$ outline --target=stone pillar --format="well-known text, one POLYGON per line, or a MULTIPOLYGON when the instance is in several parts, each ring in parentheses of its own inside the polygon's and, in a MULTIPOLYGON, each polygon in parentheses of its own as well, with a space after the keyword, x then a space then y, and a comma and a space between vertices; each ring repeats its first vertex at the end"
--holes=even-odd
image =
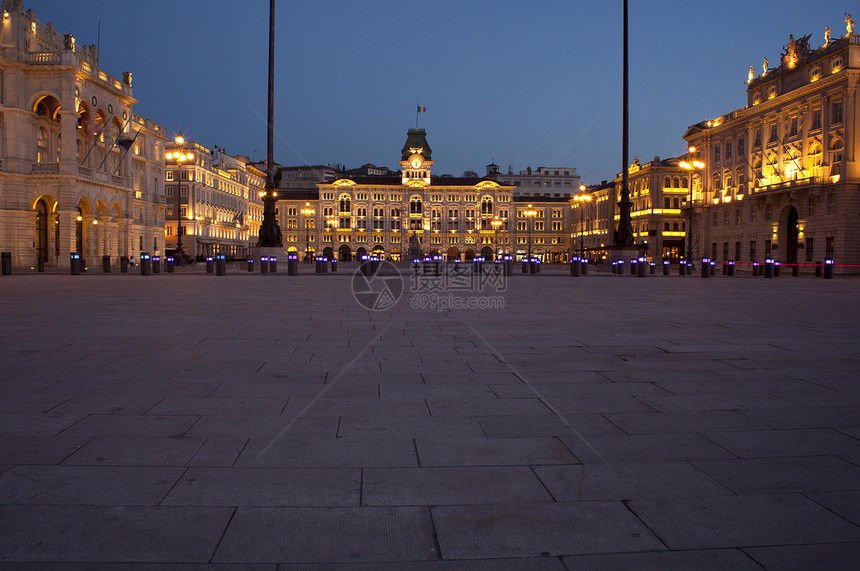
POLYGON ((77 175, 77 115, 76 110, 70 109, 60 109, 61 134, 60 163, 60 173, 66 175, 77 175))
POLYGON ((78 213, 76 209, 70 210, 65 210, 61 209, 58 211, 60 218, 60 247, 58 261, 58 267, 64 269, 69 269, 70 263, 70 253, 76 250, 76 231, 77 217, 78 213))

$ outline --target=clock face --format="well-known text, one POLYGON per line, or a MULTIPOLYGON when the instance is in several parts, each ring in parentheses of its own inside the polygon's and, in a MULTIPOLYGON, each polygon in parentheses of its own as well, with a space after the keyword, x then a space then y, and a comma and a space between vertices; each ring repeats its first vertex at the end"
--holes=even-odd
POLYGON ((413 168, 417 169, 421 167, 422 163, 422 161, 418 158, 416 158, 412 160, 411 165, 413 168))

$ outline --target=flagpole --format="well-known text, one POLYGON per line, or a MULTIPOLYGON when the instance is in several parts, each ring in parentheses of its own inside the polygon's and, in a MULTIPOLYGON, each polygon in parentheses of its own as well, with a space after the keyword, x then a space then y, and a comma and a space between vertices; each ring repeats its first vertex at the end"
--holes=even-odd
POLYGON ((420 110, 420 106, 417 102, 416 105, 416 131, 418 128, 419 116, 420 110))

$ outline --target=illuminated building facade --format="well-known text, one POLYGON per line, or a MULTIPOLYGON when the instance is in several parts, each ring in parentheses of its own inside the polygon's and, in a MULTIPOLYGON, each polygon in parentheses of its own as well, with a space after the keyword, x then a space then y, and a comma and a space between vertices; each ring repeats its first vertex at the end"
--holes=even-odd
POLYGON ((77 46, 74 36, 58 34, 52 24, 42 24, 21 0, 4 0, 0 32, 0 147, 0 249, 11 252, 13 268, 31 268, 41 262, 48 267, 69 267, 69 253, 79 252, 87 266, 99 265, 105 255, 116 265, 121 255, 138 256, 141 250, 157 253, 164 248, 164 214, 163 177, 165 128, 135 115, 131 73, 124 73, 121 81, 99 69, 96 46, 77 46))
POLYGON ((567 254, 569 235, 569 202, 563 198, 536 199, 532 202, 539 215, 532 219, 520 215, 528 205, 512 198, 513 186, 500 184, 487 178, 461 178, 430 175, 434 162, 424 129, 409 129, 399 162, 402 172, 375 176, 349 175, 330 182, 317 183, 318 193, 282 193, 279 205, 286 250, 334 255, 343 261, 365 254, 374 253, 390 260, 404 260, 408 257, 410 241, 414 235, 424 254, 439 254, 448 259, 468 260, 476 256, 490 258, 504 254, 524 255, 528 250, 527 235, 531 233, 532 252, 548 260, 555 256, 560 262, 567 254))
POLYGON ((516 198, 523 197, 531 199, 546 198, 569 198, 579 191, 580 179, 574 167, 539 167, 533 171, 530 167, 515 174, 509 166, 507 174, 500 173, 498 165, 492 163, 486 167, 486 178, 504 185, 514 186, 513 196, 516 198))
POLYGON ((690 156, 702 162, 701 177, 695 176, 693 204, 695 214, 693 228, 695 258, 706 256, 715 260, 760 261, 770 256, 785 263, 809 263, 831 258, 838 264, 860 264, 860 166, 857 161, 858 131, 856 122, 859 109, 856 91, 860 70, 860 36, 850 33, 817 47, 810 45, 810 36, 795 40, 792 35, 778 66, 757 76, 750 66, 746 107, 689 128, 683 138, 697 150, 690 156))
POLYGON ((178 137, 167 145, 165 174, 166 220, 164 228, 169 253, 177 250, 178 225, 182 227, 182 249, 190 257, 197 260, 223 253, 228 259, 240 259, 248 256, 257 239, 263 216, 263 205, 259 195, 265 185, 265 173, 249 163, 247 157, 230 155, 216 147, 211 150, 197 143, 185 141, 178 137))

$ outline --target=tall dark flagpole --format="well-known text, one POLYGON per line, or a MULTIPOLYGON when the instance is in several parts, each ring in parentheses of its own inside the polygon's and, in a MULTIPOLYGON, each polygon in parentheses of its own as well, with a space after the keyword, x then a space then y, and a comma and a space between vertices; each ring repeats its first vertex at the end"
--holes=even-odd
POLYGON ((623 5, 623 129, 622 152, 622 187, 619 205, 619 223, 615 235, 614 246, 618 248, 629 248, 634 246, 634 239, 631 218, 631 212, 632 202, 630 201, 628 164, 629 134, 629 99, 628 66, 628 0, 624 0, 623 5))
POLYGON ((281 228, 280 230, 275 213, 278 198, 275 183, 273 148, 274 128, 274 65, 275 15, 275 0, 270 0, 268 83, 267 152, 267 173, 265 191, 263 198, 264 211, 262 224, 259 233, 259 247, 283 247, 281 228))

